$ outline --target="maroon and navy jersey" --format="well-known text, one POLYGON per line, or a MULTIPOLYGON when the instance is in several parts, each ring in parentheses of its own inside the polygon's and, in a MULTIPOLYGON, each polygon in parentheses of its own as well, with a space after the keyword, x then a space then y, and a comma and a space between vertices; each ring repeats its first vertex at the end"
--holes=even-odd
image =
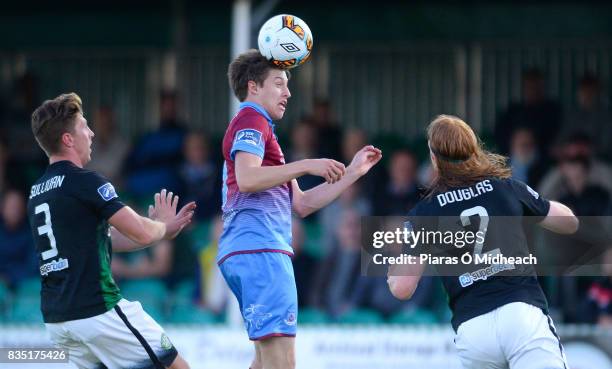
POLYGON ((253 193, 241 193, 237 185, 235 170, 235 156, 238 151, 248 152, 262 158, 262 166, 273 166, 285 164, 284 156, 274 131, 274 125, 268 113, 259 105, 249 102, 242 102, 238 113, 229 124, 223 140, 223 154, 224 160, 223 173, 222 206, 224 226, 219 242, 219 251, 217 259, 219 263, 233 254, 249 252, 268 251, 283 252, 292 255, 291 240, 291 186, 290 182, 262 191, 253 193))

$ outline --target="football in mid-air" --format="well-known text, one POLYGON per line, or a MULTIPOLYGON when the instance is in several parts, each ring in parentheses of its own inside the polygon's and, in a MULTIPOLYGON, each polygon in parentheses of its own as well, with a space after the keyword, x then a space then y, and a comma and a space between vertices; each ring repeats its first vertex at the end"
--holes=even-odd
POLYGON ((313 45, 313 39, 312 34, 307 24, 299 18, 291 15, 281 14, 273 17, 266 21, 262 26, 258 35, 258 46, 260 53, 277 66, 281 68, 287 69, 295 67, 305 62, 310 57, 313 45))

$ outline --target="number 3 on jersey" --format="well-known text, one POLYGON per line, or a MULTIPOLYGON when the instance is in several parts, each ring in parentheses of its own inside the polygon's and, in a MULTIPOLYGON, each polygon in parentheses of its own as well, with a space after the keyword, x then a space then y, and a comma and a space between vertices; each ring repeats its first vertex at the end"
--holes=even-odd
POLYGON ((41 236, 45 235, 49 238, 51 249, 43 252, 41 254, 43 261, 54 257, 58 255, 58 251, 56 245, 56 241, 53 233, 51 219, 51 215, 49 206, 46 202, 35 207, 35 214, 44 213, 45 217, 45 224, 38 227, 38 234, 41 236))

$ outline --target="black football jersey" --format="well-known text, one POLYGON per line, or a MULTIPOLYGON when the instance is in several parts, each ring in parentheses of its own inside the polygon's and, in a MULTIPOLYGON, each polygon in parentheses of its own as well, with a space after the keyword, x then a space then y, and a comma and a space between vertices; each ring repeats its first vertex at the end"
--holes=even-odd
POLYGON ((32 185, 27 208, 29 220, 39 261, 42 282, 41 295, 41 308, 45 322, 52 323, 86 318, 101 314, 113 308, 121 298, 118 288, 112 277, 110 266, 112 249, 108 219, 124 206, 118 197, 111 183, 97 173, 80 168, 69 161, 59 161, 48 166, 44 175, 32 185))
MULTIPOLYGON (((451 188, 441 193, 435 193, 418 203, 409 213, 410 224, 414 229, 426 223, 431 227, 431 219, 442 219, 447 225, 454 222, 460 227, 465 227, 468 222, 477 229, 482 226, 475 221, 465 221, 472 218, 486 219, 487 224, 480 230, 484 230, 484 241, 478 246, 476 242, 462 249, 451 248, 446 256, 458 256, 466 252, 483 254, 488 253, 515 254, 520 251, 524 254, 528 252, 526 239, 522 224, 524 217, 528 216, 537 222, 548 214, 550 203, 524 183, 513 179, 490 178, 469 186, 460 188, 451 188), (474 247, 481 247, 477 252, 474 247)), ((440 274, 449 299, 449 305, 453 313, 452 322, 453 327, 456 331, 461 323, 512 302, 524 302, 547 310, 547 303, 534 271, 530 273, 525 272, 512 275, 488 275, 480 277, 479 273, 484 270, 475 265, 460 266, 471 270, 448 273, 440 273, 441 266, 434 266, 440 274)))

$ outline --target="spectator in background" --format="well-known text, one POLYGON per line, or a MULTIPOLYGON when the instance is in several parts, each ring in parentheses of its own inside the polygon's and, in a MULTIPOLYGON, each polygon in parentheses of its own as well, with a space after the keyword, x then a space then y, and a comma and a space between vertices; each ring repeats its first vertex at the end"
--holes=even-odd
POLYGON ((510 148, 510 165, 512 169, 512 178, 523 182, 535 188, 539 183, 546 170, 547 167, 537 149, 534 136, 533 131, 527 128, 519 128, 512 133, 510 148))
MULTIPOLYGON (((341 156, 339 160, 346 164, 350 163, 353 157, 363 146, 367 145, 368 139, 366 132, 362 129, 358 128, 350 128, 345 131, 342 137, 341 148, 341 156)), ((372 168, 372 175, 360 179, 359 183, 363 193, 368 194, 375 193, 378 189, 379 183, 381 178, 384 178, 384 170, 383 166, 379 166, 372 168)))
POLYGON ((196 219, 203 220, 211 219, 214 215, 218 213, 221 206, 221 178, 219 178, 220 170, 211 157, 209 144, 207 136, 200 132, 191 132, 186 136, 183 147, 184 162, 180 166, 179 174, 182 185, 182 189, 181 193, 185 194, 183 200, 187 202, 191 201, 195 201, 198 207, 198 211, 195 215, 196 219))
POLYGON ((522 77, 522 101, 519 103, 512 103, 505 112, 500 115, 495 127, 494 135, 497 146, 501 154, 508 155, 510 150, 510 138, 516 129, 526 127, 533 130, 536 140, 538 150, 543 157, 548 157, 551 146, 560 130, 561 116, 561 110, 559 104, 551 100, 546 96, 544 76, 539 69, 532 68, 525 71, 522 77))
POLYGON ((612 250, 608 250, 604 255, 602 262, 602 276, 594 280, 589 287, 584 303, 583 311, 581 315, 588 317, 586 323, 597 324, 603 327, 612 328, 612 250))
POLYGON ((173 255, 173 241, 167 240, 162 240, 155 246, 129 253, 125 253, 115 254, 112 260, 111 268, 114 277, 119 280, 128 279, 159 278, 165 278, 170 274, 171 270, 173 255))
POLYGON ((338 244, 325 259, 321 267, 315 286, 321 300, 315 300, 316 304, 323 307, 332 317, 337 318, 351 308, 351 297, 360 273, 360 231, 361 227, 360 220, 361 214, 354 209, 345 209, 340 213, 338 226, 335 230, 338 244))
POLYGON ((198 277, 198 299, 201 305, 208 308, 216 314, 221 314, 227 303, 232 297, 231 291, 223 279, 223 277, 215 261, 218 250, 218 241, 223 229, 223 222, 221 216, 217 215, 212 219, 209 241, 199 250, 198 257, 198 264, 199 270, 198 277))
POLYGON ((334 201, 325 208, 320 211, 320 222, 322 226, 321 241, 323 249, 323 254, 328 254, 334 250, 338 246, 337 230, 340 225, 340 219, 342 214, 346 211, 353 210, 362 217, 371 214, 371 203, 362 194, 358 183, 349 187, 334 201))
POLYGON ((229 287, 225 281, 221 272, 215 260, 218 252, 218 242, 223 229, 223 221, 221 215, 218 215, 213 218, 208 243, 203 246, 198 255, 198 263, 199 269, 197 285, 197 294, 196 298, 200 306, 210 310, 216 315, 221 315, 225 312, 225 319, 232 327, 237 327, 243 325, 243 318, 237 301, 229 287))
MULTIPOLYGON (((6 96, 5 95, 7 91, 0 89, 0 122, 4 123, 6 116, 8 107, 7 106, 6 96)), ((4 136, 6 133, 4 130, 0 129, 0 135, 4 136)))
MULTIPOLYGON (((609 193, 612 193, 612 167, 598 159, 594 156, 592 143, 589 137, 581 133, 577 133, 569 136, 565 140, 558 151, 557 155, 561 162, 567 158, 581 158, 581 160, 587 162, 589 168, 585 183, 588 185, 596 185, 602 188, 609 193)), ((568 182, 564 180, 559 165, 547 173, 539 185, 539 191, 544 197, 556 200, 561 199, 569 193, 568 182)))
MULTIPOLYGON (((512 170, 512 178, 523 182, 534 188, 539 184, 547 169, 545 162, 537 148, 534 135, 532 130, 523 126, 514 131, 511 138, 509 161, 510 166, 512 170)), ((524 229, 526 238, 529 244, 534 243, 534 238, 538 231, 538 227, 534 224, 530 224, 524 223, 524 229)))
POLYGON ((353 157, 361 148, 367 144, 367 136, 365 132, 361 129, 353 128, 346 131, 342 137, 342 145, 341 147, 342 161, 346 163, 350 163, 353 157))
POLYGON ((10 151, 9 147, 2 137, 0 137, 0 194, 6 189, 9 188, 17 189, 24 192, 28 190, 32 182, 30 181, 27 173, 29 168, 22 163, 18 158, 16 158, 14 153, 10 151))
POLYGON ((31 114, 40 102, 39 97, 39 79, 32 73, 28 71, 14 81, 7 96, 6 105, 0 116, 0 142, 0 146, 4 146, 4 153, 0 153, 0 160, 5 162, 0 164, 0 170, 4 170, 4 186, 26 191, 36 179, 36 174, 43 170, 47 163, 44 153, 39 149, 32 135, 30 127, 28 123, 31 118, 31 114))
POLYGON ((289 162, 297 161, 316 157, 317 152, 317 131, 312 121, 307 118, 302 118, 292 127, 291 134, 291 144, 287 156, 289 162))
POLYGON ((8 148, 5 143, 1 138, 0 140, 0 193, 3 193, 7 186, 8 176, 9 171, 8 168, 8 161, 9 157, 8 148))
MULTIPOLYGON (((354 209, 362 216, 371 214, 372 208, 370 202, 362 193, 362 186, 369 184, 366 178, 362 178, 359 183, 356 183, 349 187, 335 200, 319 212, 318 218, 322 226, 321 241, 322 242, 323 254, 327 254, 337 246, 337 230, 341 213, 348 209, 354 209)), ((343 143, 341 151, 345 161, 350 163, 353 155, 365 145, 366 139, 366 135, 362 130, 356 129, 352 129, 347 131, 343 138, 343 143)))
POLYGON ((602 96, 602 88, 599 78, 587 72, 580 80, 576 96, 577 100, 577 107, 569 110, 565 116, 564 125, 564 134, 566 135, 574 131, 580 131, 587 135, 593 141, 595 150, 598 154, 608 160, 612 160, 612 115, 604 103, 602 96))
POLYGON ((339 150, 342 138, 342 131, 333 117, 330 101, 320 98, 316 98, 313 105, 313 109, 311 119, 317 131, 316 135, 318 139, 318 157, 338 159, 340 156, 340 150, 339 150))
POLYGON ((350 298, 350 308, 368 308, 376 310, 386 317, 388 317, 403 310, 410 310, 420 308, 431 308, 435 305, 434 296, 434 279, 430 276, 426 276, 422 277, 411 299, 407 301, 396 299, 389 290, 386 276, 362 276, 360 275, 354 288, 350 298))
POLYGON ((137 143, 128 157, 124 167, 127 176, 126 181, 127 188, 134 196, 147 198, 160 188, 166 188, 176 192, 180 185, 179 179, 175 169, 181 164, 183 151, 183 142, 185 135, 185 124, 180 120, 178 112, 178 97, 176 91, 163 91, 160 95, 160 121, 158 130, 143 136, 137 143))
POLYGON ((417 174, 418 182, 426 188, 430 186, 433 181, 435 176, 435 172, 433 166, 431 165, 431 161, 422 162, 418 169, 417 174))
POLYGON ((417 183, 417 171, 418 165, 415 155, 410 151, 405 149, 396 151, 392 155, 388 166, 389 176, 389 181, 382 190, 374 191, 373 202, 373 214, 377 216, 406 215, 413 206, 419 201, 420 197, 419 185, 417 183))
POLYGON ((99 172, 116 184, 120 184, 120 170, 129 149, 129 144, 119 132, 116 125, 115 115, 111 107, 107 106, 101 106, 94 114, 93 124, 95 136, 92 142, 92 149, 96 154, 87 165, 87 168, 99 172))
POLYGON ((559 167, 563 183, 567 190, 566 194, 560 197, 559 201, 563 203, 573 210, 574 214, 581 216, 600 216, 607 215, 610 209, 610 193, 604 188, 596 184, 588 183, 587 178, 589 177, 590 165, 589 158, 582 156, 562 157, 559 167))
POLYGON ((298 302, 299 306, 304 307, 308 305, 308 299, 312 291, 313 275, 316 269, 318 262, 315 258, 310 255, 303 249, 306 238, 309 236, 305 234, 304 226, 302 219, 294 217, 292 220, 292 246, 294 257, 293 255, 292 261, 298 294, 298 302))
MULTIPOLYGON (((0 136, 8 137, 9 149, 13 154, 15 159, 19 159, 23 165, 33 165, 43 168, 46 164, 46 158, 34 141, 28 122, 30 121, 32 113, 40 103, 39 92, 39 78, 31 72, 27 71, 15 80, 12 87, 9 96, 8 105, 4 114, 2 125, 0 127, 0 136)), ((33 182, 35 178, 30 179, 33 182)))
MULTIPOLYGON (((562 156, 558 166, 563 187, 567 190, 558 200, 567 206, 578 216, 603 216, 611 214, 612 206, 610 193, 599 185, 588 181, 591 164, 589 158, 578 152, 569 152, 565 154, 571 156, 562 156)), ((566 322, 584 322, 590 318, 581 314, 579 310, 580 306, 576 302, 585 300, 585 292, 589 287, 589 280, 584 278, 570 277, 561 277, 556 280, 560 287, 551 302, 551 306, 559 305, 566 322)), ((548 235, 549 242, 557 252, 565 253, 570 252, 565 250, 588 250, 590 245, 579 240, 563 238, 558 236, 548 235)), ((590 218, 582 218, 581 223, 591 222, 590 218)))
POLYGON ((14 288, 23 280, 28 278, 37 276, 38 260, 32 239, 32 234, 26 216, 26 208, 25 195, 17 190, 9 189, 4 193, 1 203, 0 236, 0 280, 4 281, 10 288, 14 288))
POLYGON ((159 126, 161 131, 169 133, 173 133, 184 134, 186 125, 179 115, 179 100, 178 93, 174 90, 163 90, 160 94, 160 121, 159 126))
MULTIPOLYGON (((302 119, 293 126, 291 133, 291 147, 287 156, 287 162, 293 162, 316 157, 317 153, 317 130, 312 121, 306 119, 302 119)), ((314 187, 324 182, 320 177, 309 175, 305 175, 298 178, 297 179, 300 188, 305 191, 314 187)))

